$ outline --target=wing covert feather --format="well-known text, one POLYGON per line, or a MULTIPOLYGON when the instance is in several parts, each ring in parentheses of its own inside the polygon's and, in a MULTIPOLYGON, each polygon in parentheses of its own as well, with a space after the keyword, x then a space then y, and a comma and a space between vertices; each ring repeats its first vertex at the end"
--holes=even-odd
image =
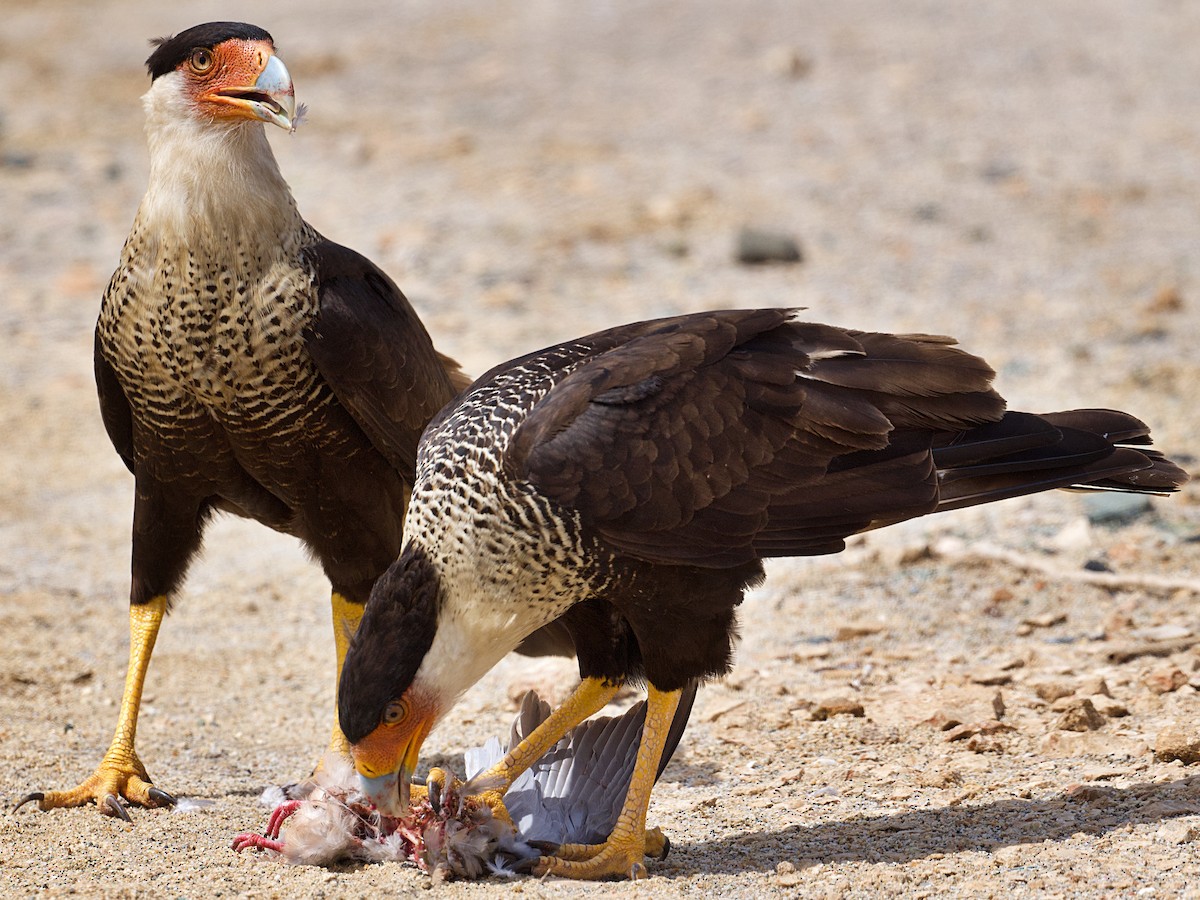
POLYGON ((574 508, 615 547, 647 560, 725 566, 763 556, 827 551, 875 519, 918 507, 924 512, 936 506, 936 475, 928 454, 933 429, 964 428, 1001 417, 1004 402, 991 388, 992 369, 941 337, 877 335, 794 321, 791 310, 745 310, 661 320, 622 330, 622 339, 594 347, 589 359, 560 380, 531 410, 514 435, 505 460, 507 470, 559 503, 574 508), (890 447, 897 427, 924 430, 919 449, 890 447), (831 463, 853 454, 874 454, 830 481, 831 463))
POLYGON ((418 441, 428 421, 465 386, 467 380, 455 362, 436 351, 425 328, 404 295, 385 273, 364 257, 349 249, 325 240, 306 251, 316 273, 320 312, 306 334, 308 348, 323 377, 378 450, 403 473, 414 471, 418 441))

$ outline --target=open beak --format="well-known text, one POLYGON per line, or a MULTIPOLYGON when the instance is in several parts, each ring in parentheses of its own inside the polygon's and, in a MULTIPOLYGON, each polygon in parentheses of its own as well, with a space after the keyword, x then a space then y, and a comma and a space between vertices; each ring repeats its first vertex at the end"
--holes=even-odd
POLYGON ((293 83, 286 66, 277 56, 269 55, 263 69, 252 86, 224 86, 210 95, 208 99, 236 107, 253 117, 293 132, 297 123, 295 114, 296 108, 293 83))

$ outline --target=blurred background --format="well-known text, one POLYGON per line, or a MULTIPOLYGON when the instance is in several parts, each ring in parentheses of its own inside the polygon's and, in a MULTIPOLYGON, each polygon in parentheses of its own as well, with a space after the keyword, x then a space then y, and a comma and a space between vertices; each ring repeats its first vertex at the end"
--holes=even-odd
MULTIPOLYGON (((865 329, 949 333, 994 364, 1011 406, 1043 410, 1090 404, 1123 407, 1149 421, 1161 447, 1190 463, 1200 451, 1200 5, 1182 0, 1058 0, 1052 3, 788 0, 596 2, 413 0, 402 2, 0 2, 0 559, 0 623, 24 649, 0 687, 6 708, 37 709, 12 715, 1 772, 14 791, 61 785, 89 770, 108 738, 123 669, 131 480, 102 432, 91 379, 92 330, 99 302, 147 182, 141 105, 149 40, 212 19, 244 19, 271 30, 309 117, 296 133, 269 136, 306 219, 328 237, 373 257, 411 298, 439 346, 474 373, 534 348, 621 322, 708 308, 794 304, 813 319, 865 329), (779 261, 745 261, 763 243, 785 249, 779 261)), ((324 582, 293 543, 241 522, 219 522, 155 658, 155 686, 143 733, 161 772, 195 754, 214 761, 198 788, 221 791, 221 778, 289 777, 327 734, 331 670, 324 582), (286 727, 253 777, 224 737, 206 743, 202 726, 235 717, 247 691, 271 687, 262 722, 286 727), (213 695, 197 706, 195 681, 203 680, 213 695), (182 721, 194 732, 170 743, 182 721), (263 671, 261 657, 288 662, 263 671)), ((987 534, 997 520, 1035 531, 1041 522, 1003 511, 955 520, 967 536, 987 534)), ((1166 505, 1175 535, 1193 534, 1200 509, 1192 490, 1166 505)), ((1059 497, 1032 504, 1066 520, 1072 508, 1059 497)), ((1189 544, 1180 545, 1175 565, 1192 569, 1189 544)))

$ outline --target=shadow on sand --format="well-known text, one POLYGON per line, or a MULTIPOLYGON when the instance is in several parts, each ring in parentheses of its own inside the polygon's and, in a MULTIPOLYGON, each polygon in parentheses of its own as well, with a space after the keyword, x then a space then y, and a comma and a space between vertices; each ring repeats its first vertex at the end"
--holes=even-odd
POLYGON ((936 854, 975 851, 990 852, 1006 846, 1063 840, 1077 833, 1100 835, 1121 827, 1158 822, 1176 816, 1200 813, 1200 774, 1175 781, 1114 787, 1092 785, 1072 796, 1061 794, 1042 799, 1005 799, 987 803, 943 807, 877 816, 860 815, 838 822, 791 826, 777 831, 735 834, 712 842, 674 844, 672 855, 673 868, 659 873, 669 876, 697 874, 692 850, 703 850, 704 872, 733 873, 772 870, 780 860, 802 860, 822 863, 852 861, 904 863, 936 854))

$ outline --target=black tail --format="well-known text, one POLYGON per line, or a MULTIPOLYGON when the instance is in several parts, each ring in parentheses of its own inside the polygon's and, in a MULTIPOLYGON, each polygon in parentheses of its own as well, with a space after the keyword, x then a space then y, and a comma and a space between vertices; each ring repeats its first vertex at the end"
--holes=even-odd
POLYGON ((1188 474, 1150 446, 1149 429, 1143 422, 1121 411, 1091 409, 1042 414, 1008 412, 998 421, 959 432, 932 448, 939 479, 938 512, 1059 488, 1161 494, 1175 491, 1188 480, 1188 474))

